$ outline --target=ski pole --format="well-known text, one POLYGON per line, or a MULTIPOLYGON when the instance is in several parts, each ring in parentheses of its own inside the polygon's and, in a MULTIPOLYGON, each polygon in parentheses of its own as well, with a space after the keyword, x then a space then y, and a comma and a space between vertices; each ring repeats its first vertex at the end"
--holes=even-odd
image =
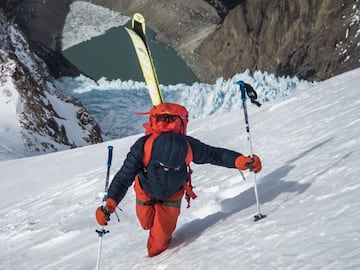
MULTIPOLYGON (((256 102, 257 97, 257 93, 256 92, 252 87, 251 85, 247 84, 242 81, 239 81, 235 83, 238 84, 240 88, 241 94, 242 104, 244 113, 245 125, 247 136, 248 142, 249 140, 250 156, 252 160, 253 158, 253 150, 251 138, 249 119, 248 116, 246 102, 246 97, 248 96, 251 102, 259 107, 262 105, 257 101, 256 102)), ((258 213, 254 216, 254 221, 257 221, 266 217, 266 215, 262 214, 260 210, 260 205, 258 192, 257 185, 256 176, 255 172, 253 172, 254 184, 254 190, 255 194, 258 213)), ((245 178, 244 175, 243 178, 245 178)))
MULTIPOLYGON (((110 169, 112 160, 113 146, 109 146, 107 147, 108 151, 108 154, 107 169, 105 185, 104 194, 102 202, 103 207, 105 207, 107 197, 109 182, 110 169)), ((104 235, 110 232, 108 231, 110 230, 105 230, 103 225, 100 229, 95 231, 98 233, 99 238, 98 249, 97 262, 96 266, 96 270, 99 270, 100 268, 100 262, 102 247, 102 240, 104 235)))

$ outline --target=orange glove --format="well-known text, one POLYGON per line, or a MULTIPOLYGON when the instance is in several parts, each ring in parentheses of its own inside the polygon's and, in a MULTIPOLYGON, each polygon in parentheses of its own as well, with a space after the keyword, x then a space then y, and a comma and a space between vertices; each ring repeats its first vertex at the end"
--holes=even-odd
POLYGON ((235 167, 241 170, 245 170, 249 169, 254 172, 257 173, 261 171, 262 166, 260 158, 256 155, 253 155, 253 158, 246 156, 248 157, 241 155, 237 157, 235 161, 235 167))
POLYGON ((106 201, 106 205, 104 206, 99 206, 96 210, 96 214, 95 212, 96 218, 96 219, 99 225, 103 226, 107 225, 107 223, 110 219, 110 215, 115 212, 117 205, 116 201, 114 199, 110 198, 109 197, 106 201))

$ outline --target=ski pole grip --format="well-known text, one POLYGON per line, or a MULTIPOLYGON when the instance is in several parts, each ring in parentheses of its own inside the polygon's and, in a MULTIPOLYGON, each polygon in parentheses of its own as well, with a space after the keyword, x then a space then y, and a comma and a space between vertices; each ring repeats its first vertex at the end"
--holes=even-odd
POLYGON ((241 93, 241 98, 244 102, 246 99, 246 94, 245 83, 242 81, 237 81, 236 84, 239 85, 241 93))
POLYGON ((113 146, 108 146, 108 156, 107 167, 110 168, 111 166, 112 160, 113 146))

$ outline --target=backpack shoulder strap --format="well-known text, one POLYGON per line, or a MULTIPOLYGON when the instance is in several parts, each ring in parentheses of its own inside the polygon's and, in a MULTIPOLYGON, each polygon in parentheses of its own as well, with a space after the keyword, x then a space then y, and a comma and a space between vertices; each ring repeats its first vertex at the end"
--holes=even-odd
POLYGON ((192 149, 189 142, 187 140, 188 149, 187 154, 185 160, 186 165, 188 165, 192 162, 193 158, 193 154, 192 149))
POLYGON ((151 134, 146 140, 144 144, 143 164, 145 168, 147 167, 150 161, 151 157, 153 143, 155 139, 160 135, 158 134, 151 134))

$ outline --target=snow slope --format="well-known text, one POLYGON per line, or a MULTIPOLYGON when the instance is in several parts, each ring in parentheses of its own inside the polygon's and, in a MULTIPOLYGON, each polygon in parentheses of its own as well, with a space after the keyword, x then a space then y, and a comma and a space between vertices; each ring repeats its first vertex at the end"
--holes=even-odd
MULTIPOLYGON (((248 105, 254 152, 262 157, 263 169, 257 178, 262 213, 269 215, 266 219, 254 223, 252 218, 256 211, 252 174, 245 172, 247 181, 243 181, 238 171, 209 165, 193 166, 194 172, 193 179, 198 197, 187 210, 184 203, 178 226, 169 250, 153 258, 146 257, 146 246, 147 232, 140 229, 135 216, 133 191, 131 189, 121 203, 120 224, 113 218, 108 228, 111 232, 104 237, 101 264, 101 269, 154 269, 158 270, 209 269, 360 269, 360 203, 359 199, 360 185, 360 131, 358 83, 360 68, 318 84, 308 91, 297 92, 281 100, 267 102, 260 108, 248 105)), ((0 194, 0 269, 26 269, 30 270, 61 269, 95 269, 99 236, 94 231, 98 227, 94 219, 94 211, 100 203, 106 171, 107 149, 108 144, 114 145, 114 158, 111 173, 112 177, 121 165, 130 146, 140 134, 106 143, 34 157, 0 162, 1 185, 0 194)), ((242 112, 239 110, 211 116, 201 120, 191 120, 189 128, 190 134, 210 144, 249 153, 242 112)))
MULTIPOLYGON (((15 69, 16 65, 13 61, 4 61, 0 66, 2 68, 2 73, 0 76, 1 79, 0 92, 1 116, 0 139, 1 137, 0 150, 0 161, 3 155, 15 157, 17 156, 16 152, 24 153, 25 149, 21 135, 21 127, 18 119, 17 110, 20 105, 19 98, 19 94, 16 90, 14 83, 10 78, 12 73, 15 69), (10 153, 16 153, 11 155, 10 153)), ((0 49, 0 55, 2 53, 0 49)))

